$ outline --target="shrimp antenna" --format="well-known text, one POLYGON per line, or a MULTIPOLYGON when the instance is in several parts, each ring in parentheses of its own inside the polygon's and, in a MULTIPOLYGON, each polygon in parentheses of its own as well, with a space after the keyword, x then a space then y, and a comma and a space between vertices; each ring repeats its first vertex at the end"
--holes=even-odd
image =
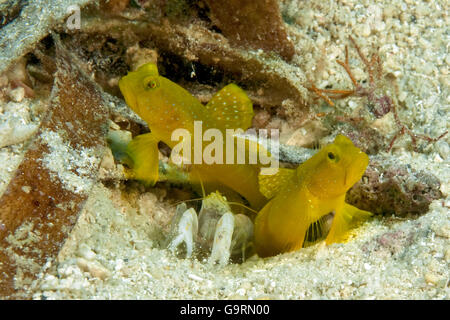
MULTIPOLYGON (((228 205, 235 205, 240 206, 256 214, 259 212, 243 204, 238 202, 226 201, 228 205)), ((199 201, 203 200, 207 197, 199 197, 201 198, 197 198, 185 200, 181 200, 171 205, 170 207, 174 207, 182 203, 188 202, 199 201)))

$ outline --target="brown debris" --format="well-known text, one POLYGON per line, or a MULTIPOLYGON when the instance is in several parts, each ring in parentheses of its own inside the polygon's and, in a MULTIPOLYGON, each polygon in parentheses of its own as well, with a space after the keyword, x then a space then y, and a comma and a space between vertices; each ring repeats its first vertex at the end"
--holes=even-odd
POLYGON ((24 96, 25 97, 34 97, 34 93, 28 73, 26 69, 26 58, 21 58, 11 65, 7 71, 4 74, 0 75, 0 101, 5 100, 10 100, 18 102, 22 100, 24 96), (18 91, 20 89, 22 92, 21 99, 16 98, 14 91, 18 91))
POLYGON ((211 10, 213 22, 218 26, 226 38, 234 45, 246 48, 261 49, 265 51, 271 51, 276 52, 289 61, 295 53, 294 46, 287 36, 278 6, 278 2, 274 0, 255 1, 251 0, 206 0, 207 3, 211 10))
MULTIPOLYGON (((237 48, 230 47, 229 42, 220 34, 214 32, 202 25, 194 22, 188 25, 178 24, 165 19, 154 21, 147 15, 135 21, 117 17, 100 22, 96 19, 85 18, 80 32, 88 37, 100 34, 121 41, 126 46, 130 47, 139 42, 143 42, 151 48, 157 48, 158 54, 165 53, 181 58, 185 61, 202 64, 220 72, 224 72, 237 83, 245 83, 244 88, 254 103, 264 108, 268 109, 281 106, 287 98, 294 103, 292 107, 298 110, 299 117, 298 122, 299 126, 308 119, 310 112, 307 89, 303 85, 307 80, 301 68, 289 64, 282 60, 237 48)), ((174 74, 162 74, 170 79, 174 74)), ((212 89, 211 95, 217 91, 217 87, 212 89)), ((203 95, 205 87, 200 87, 203 95)), ((195 95, 195 90, 187 89, 195 95)))
POLYGON ((108 117, 104 101, 96 86, 77 66, 77 61, 56 41, 58 71, 56 75, 51 102, 47 116, 43 121, 39 132, 28 148, 23 160, 0 200, 0 275, 0 296, 6 298, 30 298, 30 290, 27 290, 39 273, 45 270, 47 263, 54 260, 69 233, 74 225, 88 195, 89 190, 80 191, 72 190, 60 176, 65 173, 52 171, 45 162, 57 158, 48 153, 52 148, 44 134, 49 132, 64 137, 64 145, 69 151, 90 150, 91 159, 95 158, 87 167, 73 161, 63 171, 83 179, 89 185, 96 181, 99 163, 103 154, 108 117))
POLYGON ((157 61, 157 51, 146 48, 140 48, 138 43, 136 45, 128 48, 126 52, 128 65, 131 66, 131 70, 135 70, 137 69, 142 65, 149 62, 156 63, 157 61))
POLYGON ((347 201, 359 208, 365 210, 378 214, 394 213, 398 216, 419 215, 428 211, 429 206, 432 201, 443 197, 441 192, 439 179, 433 175, 422 171, 418 172, 412 169, 407 165, 400 165, 395 163, 395 159, 384 156, 376 156, 371 158, 370 164, 361 180, 350 189, 347 194, 347 201))
POLYGON ((22 0, 8 0, 4 1, 0 1, 0 28, 5 25, 9 23, 17 17, 20 13, 22 9, 22 8, 26 3, 26 1, 22 0))
POLYGON ((119 13, 123 11, 129 4, 131 0, 101 0, 100 3, 102 9, 112 13, 119 13))

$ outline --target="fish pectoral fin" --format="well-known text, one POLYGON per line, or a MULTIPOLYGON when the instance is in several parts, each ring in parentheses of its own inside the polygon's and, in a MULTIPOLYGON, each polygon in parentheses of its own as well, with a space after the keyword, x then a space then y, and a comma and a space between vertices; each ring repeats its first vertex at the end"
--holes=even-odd
POLYGON ((132 162, 132 178, 135 179, 140 180, 147 185, 152 186, 157 182, 159 174, 158 169, 159 160, 158 153, 158 142, 150 132, 146 134, 143 134, 136 137, 128 144, 126 152, 132 162))
POLYGON ((312 245, 325 238, 326 232, 327 231, 328 231, 326 227, 326 216, 324 216, 311 223, 308 228, 305 235, 305 239, 303 243, 303 247, 306 247, 312 245))
POLYGON ((211 122, 210 125, 211 128, 216 128, 220 130, 240 128, 244 130, 248 129, 252 125, 253 111, 253 106, 251 101, 243 89, 234 84, 229 84, 216 93, 206 106, 209 118, 211 122))
POLYGON ((283 187, 289 184, 291 180, 295 177, 296 173, 296 169, 284 168, 278 168, 277 173, 272 175, 267 175, 259 174, 258 177, 259 187, 260 191, 263 195, 269 199, 273 197, 280 192, 283 187))
POLYGON ((327 244, 343 242, 347 240, 349 230, 355 227, 360 223, 372 216, 372 213, 357 208, 349 204, 345 203, 343 207, 339 210, 335 214, 331 228, 329 233, 326 239, 327 244))
POLYGON ((373 215, 372 213, 368 211, 362 210, 346 203, 345 203, 344 207, 347 212, 351 212, 350 213, 352 217, 352 226, 350 227, 355 227, 359 224, 371 217, 373 215))

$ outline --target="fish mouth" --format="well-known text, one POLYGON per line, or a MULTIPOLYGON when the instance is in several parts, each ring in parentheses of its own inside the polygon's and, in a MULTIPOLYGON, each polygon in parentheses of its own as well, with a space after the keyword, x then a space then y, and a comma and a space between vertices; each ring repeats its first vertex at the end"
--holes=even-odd
POLYGON ((345 173, 344 174, 344 185, 350 188, 357 182, 362 178, 367 167, 369 161, 367 156, 367 161, 362 161, 366 159, 356 157, 356 161, 358 161, 358 164, 351 164, 344 169, 345 173))

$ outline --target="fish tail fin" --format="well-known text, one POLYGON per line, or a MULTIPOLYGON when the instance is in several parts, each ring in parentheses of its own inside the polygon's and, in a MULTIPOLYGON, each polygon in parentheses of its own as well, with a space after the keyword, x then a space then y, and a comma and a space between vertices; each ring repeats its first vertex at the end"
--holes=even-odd
POLYGON ((251 125, 253 116, 254 115, 252 102, 244 91, 238 86, 234 84, 229 84, 216 93, 206 106, 207 111, 210 119, 210 127, 222 130, 229 129, 236 129, 240 128, 244 130, 248 129, 251 125))
POLYGON ((132 178, 140 180, 149 186, 153 186, 157 182, 159 174, 158 170, 159 166, 158 147, 158 142, 150 132, 146 134, 143 134, 136 137, 128 144, 126 152, 132 162, 132 178))
POLYGON ((345 203, 341 210, 336 212, 330 231, 326 239, 327 244, 343 242, 347 240, 349 230, 350 230, 367 219, 372 216, 372 213, 367 211, 361 210, 349 204, 345 203))

